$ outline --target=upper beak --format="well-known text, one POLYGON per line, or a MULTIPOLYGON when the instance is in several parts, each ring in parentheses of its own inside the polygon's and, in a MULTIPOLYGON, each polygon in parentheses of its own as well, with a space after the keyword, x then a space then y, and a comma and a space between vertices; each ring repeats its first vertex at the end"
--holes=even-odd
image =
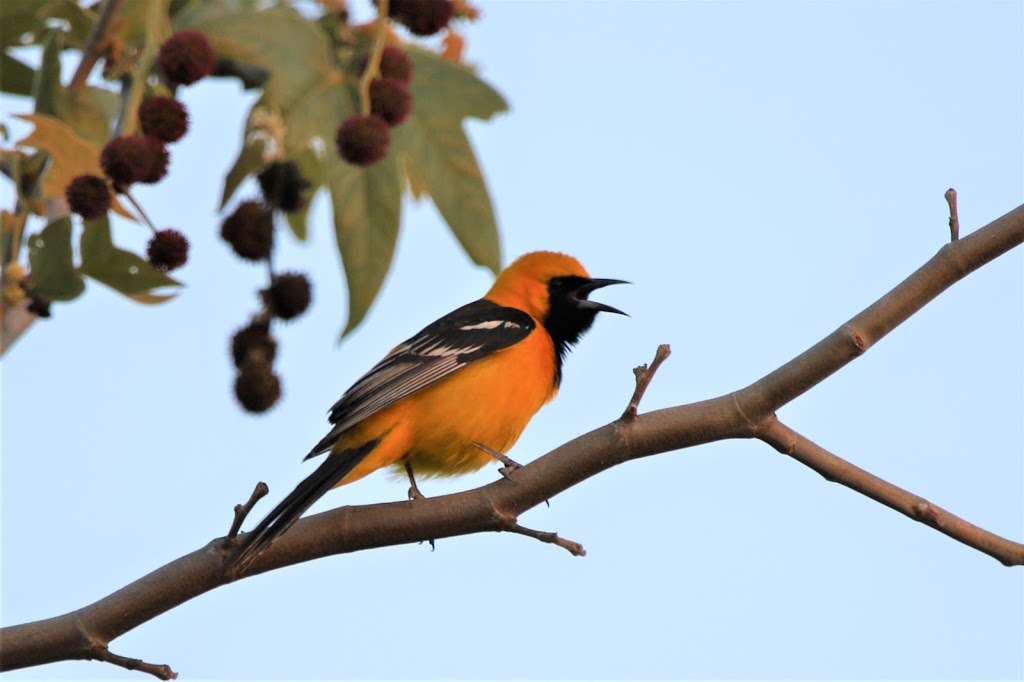
POLYGON ((588 300, 587 297, 590 293, 597 289, 611 285, 620 284, 630 284, 626 281, 617 279, 607 279, 593 278, 576 288, 576 304, 578 308, 607 312, 628 316, 628 314, 612 306, 602 303, 588 300))

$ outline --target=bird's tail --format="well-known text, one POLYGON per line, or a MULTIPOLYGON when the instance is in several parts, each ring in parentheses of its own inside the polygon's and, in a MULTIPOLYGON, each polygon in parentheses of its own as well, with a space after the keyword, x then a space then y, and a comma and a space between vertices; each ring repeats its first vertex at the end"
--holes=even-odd
POLYGON ((232 568, 238 572, 247 566, 278 537, 286 531, 312 504, 340 481, 378 444, 379 440, 373 440, 355 448, 331 453, 323 463, 305 479, 268 514, 251 532, 244 535, 240 544, 230 562, 232 568))

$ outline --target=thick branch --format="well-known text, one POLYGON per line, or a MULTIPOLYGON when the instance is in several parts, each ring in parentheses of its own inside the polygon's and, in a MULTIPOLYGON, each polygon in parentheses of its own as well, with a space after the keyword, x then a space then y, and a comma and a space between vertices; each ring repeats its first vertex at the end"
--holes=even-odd
POLYGON ((1020 206, 966 237, 946 244, 936 254, 917 270, 878 300, 852 318, 831 334, 792 360, 736 394, 740 409, 754 420, 765 417, 802 394, 862 354, 879 340, 957 281, 1024 241, 1024 206, 1020 206))
POLYGON ((780 452, 788 455, 819 473, 827 479, 850 488, 917 521, 925 524, 954 539, 991 556, 1007 566, 1024 565, 1024 545, 1002 537, 981 528, 912 493, 886 481, 844 460, 821 447, 777 420, 770 420, 758 436, 780 452))
MULTIPOLYGON (((1024 209, 1022 205, 967 237, 941 247, 938 253, 898 286, 811 348, 743 390, 704 401, 646 413, 632 419, 618 420, 568 442, 516 471, 514 481, 501 479, 475 490, 422 500, 340 508, 301 519, 238 577, 239 578, 330 555, 467 534, 508 529, 494 510, 514 518, 526 510, 596 474, 628 460, 718 440, 776 433, 770 426, 775 411, 844 366, 959 279, 1024 241, 1024 209)), ((202 593, 230 582, 225 572, 229 549, 224 539, 217 539, 82 609, 50 619, 4 628, 0 633, 3 648, 0 671, 81 657, 88 633, 105 643, 202 593)), ((930 506, 917 513, 930 519, 930 506)), ((939 529, 950 534, 951 524, 939 529)))

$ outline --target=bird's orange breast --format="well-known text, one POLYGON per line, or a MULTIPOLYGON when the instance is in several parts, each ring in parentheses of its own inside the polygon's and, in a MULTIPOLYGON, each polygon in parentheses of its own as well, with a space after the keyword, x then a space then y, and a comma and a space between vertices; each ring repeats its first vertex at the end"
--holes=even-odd
POLYGON ((381 467, 398 464, 404 457, 411 463, 417 475, 454 475, 477 470, 494 460, 473 444, 479 442, 501 452, 510 450, 533 416, 556 392, 554 347, 543 326, 538 323, 530 335, 516 344, 470 364, 450 376, 372 416, 346 433, 339 444, 348 447, 373 439, 380 439, 380 443, 341 483, 350 483, 381 467))

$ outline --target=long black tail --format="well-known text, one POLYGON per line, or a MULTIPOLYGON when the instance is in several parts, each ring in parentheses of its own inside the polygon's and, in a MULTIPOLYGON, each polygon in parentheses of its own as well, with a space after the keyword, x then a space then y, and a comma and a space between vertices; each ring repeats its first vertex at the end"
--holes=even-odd
POLYGON ((353 449, 331 453, 323 463, 305 479, 266 516, 251 532, 244 535, 240 545, 231 561, 231 565, 237 570, 242 570, 277 538, 286 531, 312 504, 346 476, 380 441, 374 440, 353 449))

